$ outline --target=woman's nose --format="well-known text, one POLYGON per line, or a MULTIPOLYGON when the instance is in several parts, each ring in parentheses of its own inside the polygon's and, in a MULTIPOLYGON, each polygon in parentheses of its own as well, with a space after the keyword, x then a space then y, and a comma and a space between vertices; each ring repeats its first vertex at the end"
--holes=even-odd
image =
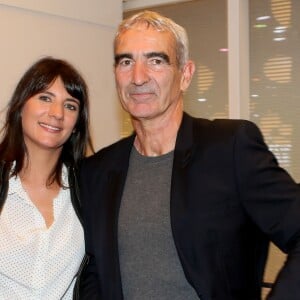
POLYGON ((64 111, 64 110, 63 106, 59 103, 53 103, 55 102, 51 103, 50 107, 49 108, 48 115, 51 117, 53 117, 59 120, 63 119, 64 111))

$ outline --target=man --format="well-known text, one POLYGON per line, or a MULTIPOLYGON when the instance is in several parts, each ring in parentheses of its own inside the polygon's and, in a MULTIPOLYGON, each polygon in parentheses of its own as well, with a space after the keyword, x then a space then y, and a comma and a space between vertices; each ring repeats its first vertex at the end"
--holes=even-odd
POLYGON ((155 299, 247 300, 260 299, 261 288, 269 241, 273 241, 279 248, 288 253, 288 258, 269 296, 273 300, 300 299, 300 189, 286 172, 279 167, 273 154, 269 152, 257 127, 249 121, 235 120, 215 120, 195 119, 183 112, 183 94, 190 84, 195 68, 193 62, 188 59, 188 42, 184 29, 170 20, 153 12, 143 12, 124 21, 120 26, 114 43, 116 84, 122 106, 131 116, 134 134, 104 149, 84 161, 81 174, 81 194, 84 206, 86 250, 90 257, 90 261, 81 278, 80 299, 130 300, 155 299))

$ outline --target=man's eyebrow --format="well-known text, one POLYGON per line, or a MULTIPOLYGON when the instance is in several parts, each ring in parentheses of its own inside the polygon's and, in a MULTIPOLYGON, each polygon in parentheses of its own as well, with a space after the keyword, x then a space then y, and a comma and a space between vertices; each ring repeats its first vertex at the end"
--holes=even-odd
MULTIPOLYGON (((170 57, 164 52, 149 52, 144 55, 147 59, 155 57, 159 57, 163 59, 165 62, 169 64, 170 62, 170 57)), ((133 59, 133 55, 129 53, 124 53, 120 54, 116 54, 114 58, 115 64, 116 66, 120 61, 121 60, 125 58, 132 59, 133 59)))
POLYGON ((116 54, 114 58, 115 64, 116 65, 118 64, 121 59, 126 58, 131 59, 133 58, 132 54, 128 53, 124 53, 120 54, 116 54))
POLYGON ((166 62, 169 64, 170 62, 170 57, 164 52, 150 52, 145 54, 146 58, 160 57, 161 58, 166 62))

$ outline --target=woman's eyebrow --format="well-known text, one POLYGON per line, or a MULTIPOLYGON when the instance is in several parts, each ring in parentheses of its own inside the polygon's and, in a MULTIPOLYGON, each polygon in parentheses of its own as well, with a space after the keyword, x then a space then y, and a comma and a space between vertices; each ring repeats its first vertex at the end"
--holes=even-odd
MULTIPOLYGON (((69 101, 79 104, 80 104, 80 101, 77 99, 71 96, 72 97, 67 97, 66 100, 69 101)), ((41 92, 41 94, 46 94, 53 97, 56 97, 55 93, 54 93, 50 91, 43 91, 45 92, 41 92)))

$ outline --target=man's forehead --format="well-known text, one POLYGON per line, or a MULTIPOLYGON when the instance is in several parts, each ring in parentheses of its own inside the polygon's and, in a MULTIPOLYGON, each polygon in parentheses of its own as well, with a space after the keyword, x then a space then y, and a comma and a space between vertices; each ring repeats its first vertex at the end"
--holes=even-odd
POLYGON ((165 31, 159 31, 152 27, 143 27, 139 26, 137 27, 133 27, 129 28, 122 32, 116 42, 117 49, 124 48, 128 48, 136 50, 140 49, 145 48, 145 49, 153 47, 151 51, 155 51, 159 49, 159 48, 167 50, 170 47, 175 47, 175 40, 171 32, 165 31))

